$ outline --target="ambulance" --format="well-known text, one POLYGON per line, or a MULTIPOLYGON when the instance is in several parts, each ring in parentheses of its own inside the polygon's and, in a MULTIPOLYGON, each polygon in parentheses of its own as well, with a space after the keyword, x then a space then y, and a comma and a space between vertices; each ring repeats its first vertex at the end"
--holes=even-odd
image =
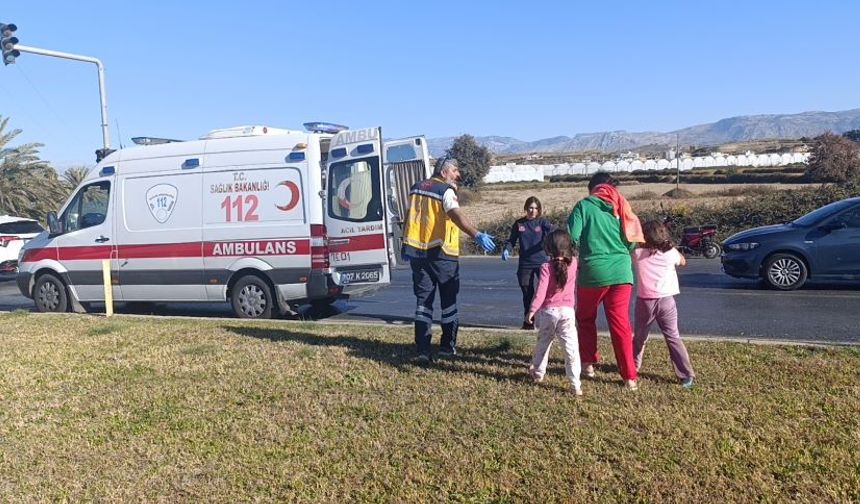
POLYGON ((339 297, 385 286, 397 261, 410 186, 432 174, 426 140, 422 136, 383 142, 381 128, 352 129, 329 123, 305 123, 305 131, 252 126, 214 130, 194 142, 136 137, 137 146, 113 152, 99 162, 88 179, 81 183, 58 213, 48 214, 49 230, 28 242, 19 253, 18 288, 43 312, 85 311, 94 303, 104 303, 103 260, 109 261, 113 300, 126 303, 228 302, 240 318, 267 318, 289 313, 304 303, 327 304, 339 297))

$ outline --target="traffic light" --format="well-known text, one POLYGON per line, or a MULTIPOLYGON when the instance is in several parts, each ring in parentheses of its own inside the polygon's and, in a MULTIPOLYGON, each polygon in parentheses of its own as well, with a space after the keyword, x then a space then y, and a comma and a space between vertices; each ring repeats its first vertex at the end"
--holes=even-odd
POLYGON ((19 50, 15 49, 15 45, 19 42, 18 38, 14 37, 14 33, 17 29, 17 25, 0 23, 0 47, 2 47, 2 55, 4 64, 7 65, 14 63, 16 59, 20 54, 19 50))

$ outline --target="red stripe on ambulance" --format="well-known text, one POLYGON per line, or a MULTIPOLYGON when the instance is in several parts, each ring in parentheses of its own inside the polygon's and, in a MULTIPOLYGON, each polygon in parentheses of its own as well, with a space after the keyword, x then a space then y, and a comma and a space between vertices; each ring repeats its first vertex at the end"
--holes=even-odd
MULTIPOLYGON (((200 242, 165 244, 151 244, 125 245, 117 247, 117 256, 121 259, 155 259, 209 257, 253 256, 286 256, 310 254, 310 244, 308 239, 275 239, 273 240, 251 240, 220 242, 200 242)), ((110 259, 114 248, 110 246, 86 246, 79 247, 44 248, 27 250, 23 258, 23 262, 35 262, 47 259, 65 261, 110 259)))
POLYGON ((380 234, 368 234, 366 235, 354 235, 348 237, 349 242, 343 243, 330 243, 329 248, 331 252, 354 252, 370 250, 386 249, 384 235, 380 234))
POLYGON ((309 240, 250 240, 248 241, 220 242, 208 242, 204 244, 204 257, 232 256, 268 256, 291 255, 306 255, 310 254, 310 249, 309 240))

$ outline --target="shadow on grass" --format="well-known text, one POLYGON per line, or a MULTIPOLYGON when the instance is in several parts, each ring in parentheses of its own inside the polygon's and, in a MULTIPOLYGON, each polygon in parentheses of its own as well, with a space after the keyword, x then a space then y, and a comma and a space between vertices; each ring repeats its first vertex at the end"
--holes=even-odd
MULTIPOLYGON (((618 364, 603 361, 595 364, 595 369, 602 374, 591 380, 606 383, 618 383, 620 379, 618 364)), ((658 383, 674 384, 678 381, 676 379, 649 372, 640 372, 637 373, 639 379, 644 379, 658 383)))
MULTIPOLYGON (((383 322, 387 325, 398 327, 411 327, 414 321, 412 316, 393 315, 387 314, 364 313, 356 312, 348 306, 341 306, 336 304, 328 307, 313 307, 303 308, 296 319, 312 321, 330 318, 340 315, 345 314, 354 319, 366 319, 383 322)), ((508 329, 510 328, 502 325, 482 324, 474 324, 476 323, 465 324, 461 323, 460 327, 468 328, 487 329, 508 329)), ((439 326, 440 320, 434 320, 434 324, 439 326)))
POLYGON ((397 343, 340 334, 327 336, 276 328, 260 328, 224 325, 222 329, 241 336, 276 341, 290 341, 312 346, 345 348, 350 355, 382 363, 407 373, 420 368, 435 369, 448 372, 457 372, 484 376, 499 381, 519 381, 524 377, 528 362, 528 356, 511 353, 509 344, 503 341, 487 346, 458 349, 458 356, 450 359, 438 359, 428 365, 420 365, 413 362, 415 348, 412 342, 397 343))

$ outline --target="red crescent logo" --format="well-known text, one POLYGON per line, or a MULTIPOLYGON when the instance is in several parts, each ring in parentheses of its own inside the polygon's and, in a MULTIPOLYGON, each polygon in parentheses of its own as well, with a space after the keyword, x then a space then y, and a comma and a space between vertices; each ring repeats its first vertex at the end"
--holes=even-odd
POLYGON ((291 197, 289 202, 285 205, 275 205, 277 209, 282 211, 287 212, 291 210, 296 207, 299 201, 299 188, 294 182, 290 181, 282 181, 275 186, 283 186, 289 189, 291 193, 291 197))

